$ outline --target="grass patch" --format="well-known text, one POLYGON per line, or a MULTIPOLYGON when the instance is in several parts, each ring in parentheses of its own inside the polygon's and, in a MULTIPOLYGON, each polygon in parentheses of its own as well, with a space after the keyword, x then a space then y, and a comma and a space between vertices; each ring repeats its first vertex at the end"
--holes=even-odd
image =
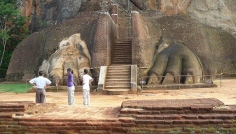
POLYGON ((26 90, 26 84, 2 84, 1 82, 0 87, 0 92, 10 92, 21 93, 25 93, 31 89, 29 88, 33 87, 30 85, 29 84, 26 90))

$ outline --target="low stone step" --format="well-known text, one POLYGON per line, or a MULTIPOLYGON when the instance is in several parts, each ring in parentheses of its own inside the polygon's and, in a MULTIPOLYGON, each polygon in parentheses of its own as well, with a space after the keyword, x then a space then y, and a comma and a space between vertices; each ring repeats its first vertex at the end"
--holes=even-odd
POLYGON ((116 90, 112 89, 104 89, 106 90, 106 94, 111 95, 124 95, 128 94, 130 89, 114 89, 116 90))
POLYGON ((106 79, 131 79, 131 75, 119 76, 113 75, 115 76, 107 76, 106 79))
POLYGON ((112 62, 118 61, 125 62, 131 62, 132 60, 133 59, 126 57, 128 58, 120 57, 122 58, 117 57, 113 57, 112 62))
POLYGON ((123 51, 114 51, 112 55, 113 56, 131 56, 132 55, 131 51, 125 51, 127 52, 123 51))
POLYGON ((114 55, 113 53, 113 57, 126 57, 124 58, 129 57, 133 54, 129 53, 115 53, 114 55))
POLYGON ((3 118, 12 118, 12 115, 16 113, 8 112, 3 112, 5 113, 0 113, 0 120, 3 118))
POLYGON ((114 64, 131 64, 132 63, 131 59, 130 61, 126 61, 120 60, 122 61, 115 60, 111 62, 114 64))
POLYGON ((114 45, 113 50, 131 50, 132 49, 132 45, 130 44, 128 45, 114 45))
POLYGON ((131 68, 131 66, 129 65, 110 65, 112 66, 108 66, 108 70, 113 69, 111 70, 120 69, 126 69, 130 70, 131 68))
POLYGON ((131 68, 131 65, 122 65, 110 64, 112 65, 108 66, 108 68, 113 68, 111 69, 118 68, 131 68))
POLYGON ((115 43, 114 48, 123 48, 124 49, 125 48, 129 49, 133 46, 130 44, 116 44, 115 43))
POLYGON ((173 120, 188 119, 222 119, 226 120, 230 119, 235 120, 236 118, 236 114, 209 114, 205 113, 207 114, 168 114, 152 115, 135 115, 133 116, 137 119, 158 119, 162 120, 163 119, 167 120, 169 119, 173 120))
POLYGON ((114 75, 118 76, 122 76, 131 75, 131 72, 129 71, 125 72, 111 72, 107 73, 107 76, 114 76, 114 75))
POLYGON ((25 110, 25 108, 0 108, 0 112, 24 112, 25 110))
POLYGON ((107 71, 108 69, 107 73, 109 70, 117 71, 122 70, 131 70, 131 68, 129 67, 125 68, 121 67, 123 68, 112 68, 112 69, 108 67, 107 71))
POLYGON ((113 61, 112 64, 132 64, 131 60, 130 62, 117 61, 113 61))
POLYGON ((129 86, 105 86, 105 89, 114 89, 112 90, 117 89, 126 89, 127 90, 131 88, 130 84, 129 86))
POLYGON ((0 104, 0 109, 3 108, 25 108, 25 105, 23 104, 17 104, 19 105, 13 104, 8 104, 2 103, 4 104, 0 104))
POLYGON ((131 50, 126 51, 128 50, 116 50, 111 53, 114 55, 121 55, 121 53, 128 55, 132 55, 132 54, 131 50))
POLYGON ((131 58, 127 58, 121 57, 122 58, 114 57, 113 56, 112 62, 131 62, 133 60, 131 58))
POLYGON ((131 83, 129 82, 106 82, 105 86, 128 86, 126 87, 131 86, 131 83))
POLYGON ((118 63, 123 64, 121 63, 131 64, 133 62, 130 60, 113 60, 112 63, 115 64, 113 63, 118 63))
POLYGON ((123 53, 130 54, 130 56, 132 52, 131 48, 128 49, 124 48, 120 48, 118 49, 114 49, 112 54, 118 54, 123 53))
POLYGON ((19 105, 24 104, 31 104, 35 102, 31 101, 0 101, 0 104, 12 104, 14 105, 21 104, 19 105))
POLYGON ((114 69, 109 68, 108 67, 107 72, 116 72, 129 71, 132 69, 130 68, 112 68, 114 69))
POLYGON ((131 51, 114 51, 112 56, 132 56, 132 55, 131 51))
POLYGON ((115 42, 119 44, 120 43, 127 43, 132 44, 132 39, 123 40, 119 40, 119 39, 115 42))
POLYGON ((184 125, 182 124, 189 125, 209 125, 224 124, 232 124, 233 121, 231 120, 214 119, 207 119, 209 120, 204 119, 188 120, 163 120, 165 119, 161 120, 157 120, 151 119, 153 120, 148 119, 150 120, 134 120, 134 123, 139 124, 156 124, 171 125, 184 125))
POLYGON ((123 57, 119 56, 115 56, 111 59, 114 60, 130 60, 128 61, 132 60, 132 57, 131 56, 123 57))
POLYGON ((131 79, 106 79, 106 82, 130 82, 131 79))
POLYGON ((111 69, 109 69, 108 68, 107 73, 116 73, 125 72, 125 73, 129 72, 130 74, 130 69, 113 69, 115 70, 111 69))

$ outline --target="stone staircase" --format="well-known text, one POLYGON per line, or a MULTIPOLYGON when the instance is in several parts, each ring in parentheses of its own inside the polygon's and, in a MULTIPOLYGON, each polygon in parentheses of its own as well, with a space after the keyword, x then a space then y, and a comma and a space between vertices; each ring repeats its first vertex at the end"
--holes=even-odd
POLYGON ((106 79, 105 84, 105 92, 110 95, 115 95, 128 94, 131 88, 131 66, 129 65, 111 65, 113 66, 108 66, 107 71, 106 79))
POLYGON ((131 37, 132 39, 131 18, 131 14, 127 11, 123 9, 119 8, 118 11, 118 38, 117 42, 114 43, 112 54, 112 62, 111 60, 112 65, 108 66, 106 75, 105 88, 104 90, 105 94, 113 95, 117 95, 128 94, 131 88, 131 74, 132 54, 132 44, 131 37))
POLYGON ((132 62, 132 53, 131 48, 132 50, 131 45, 131 41, 121 41, 123 42, 119 42, 115 43, 113 51, 112 64, 131 64, 132 62))
POLYGON ((118 15, 118 41, 114 43, 113 51, 112 56, 112 64, 131 64, 132 62, 132 43, 131 39, 132 35, 131 22, 131 15, 128 11, 119 8, 118 15))

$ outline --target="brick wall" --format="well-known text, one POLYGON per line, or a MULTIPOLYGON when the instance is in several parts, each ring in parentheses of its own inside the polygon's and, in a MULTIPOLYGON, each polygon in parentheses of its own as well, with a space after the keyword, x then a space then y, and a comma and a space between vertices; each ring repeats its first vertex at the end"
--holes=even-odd
POLYGON ((101 12, 99 16, 99 19, 97 23, 97 28, 95 34, 94 41, 93 52, 92 67, 97 67, 110 65, 111 61, 111 55, 112 47, 116 38, 116 25, 108 12, 101 12))
POLYGON ((236 105, 224 105, 224 103, 216 99, 192 99, 182 100, 132 100, 124 101, 120 107, 76 107, 56 106, 56 104, 37 104, 30 102, 0 102, 0 133, 35 133, 74 134, 72 133, 81 134, 131 134, 170 133, 236 133, 236 126, 235 122, 236 116, 236 105))

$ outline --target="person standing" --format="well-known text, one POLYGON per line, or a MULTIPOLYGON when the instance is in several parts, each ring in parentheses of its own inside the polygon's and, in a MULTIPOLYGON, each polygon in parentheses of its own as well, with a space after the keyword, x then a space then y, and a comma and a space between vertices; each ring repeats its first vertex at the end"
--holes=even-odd
POLYGON ((91 78, 88 74, 88 70, 86 69, 84 69, 83 82, 83 88, 82 86, 83 90, 83 96, 84 102, 83 100, 83 105, 88 106, 90 105, 90 89, 89 84, 93 81, 92 76, 91 78))
POLYGON ((67 80, 68 94, 68 105, 75 105, 74 92, 75 89, 73 75, 73 70, 70 68, 67 69, 67 74, 66 75, 68 76, 67 80))
POLYGON ((29 82, 36 88, 36 103, 46 103, 46 90, 45 90, 47 86, 51 84, 51 81, 47 78, 43 77, 44 72, 43 71, 39 71, 38 76, 39 74, 39 77, 31 79, 29 82))

